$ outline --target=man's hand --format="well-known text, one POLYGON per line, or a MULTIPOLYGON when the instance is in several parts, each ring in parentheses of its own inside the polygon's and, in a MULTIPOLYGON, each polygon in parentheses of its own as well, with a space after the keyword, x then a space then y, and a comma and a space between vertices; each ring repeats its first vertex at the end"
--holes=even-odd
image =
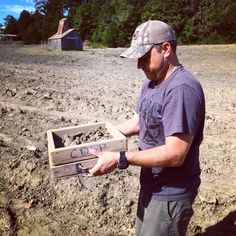
POLYGON ((102 175, 108 173, 112 171, 117 167, 119 160, 119 152, 101 152, 93 149, 89 149, 89 152, 93 155, 94 155, 98 157, 98 161, 95 166, 91 169, 89 170, 90 176, 95 176, 102 175))

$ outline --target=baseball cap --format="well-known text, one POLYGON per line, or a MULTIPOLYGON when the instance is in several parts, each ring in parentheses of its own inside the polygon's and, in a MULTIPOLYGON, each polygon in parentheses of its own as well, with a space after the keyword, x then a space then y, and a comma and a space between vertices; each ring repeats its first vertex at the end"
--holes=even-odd
POLYGON ((125 51, 120 55, 120 57, 127 58, 139 58, 143 56, 152 48, 153 44, 158 44, 163 42, 172 41, 176 41, 176 37, 175 32, 169 25, 164 22, 156 20, 150 20, 148 21, 143 23, 137 27, 132 37, 131 46, 125 51))

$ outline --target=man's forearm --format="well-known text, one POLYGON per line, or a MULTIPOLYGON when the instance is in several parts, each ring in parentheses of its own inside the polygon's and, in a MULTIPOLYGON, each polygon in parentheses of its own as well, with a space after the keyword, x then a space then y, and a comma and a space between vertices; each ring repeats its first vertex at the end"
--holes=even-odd
MULTIPOLYGON (((142 151, 134 152, 126 152, 126 157, 128 161, 131 165, 134 165, 146 167, 178 167, 182 165, 190 147, 194 136, 189 135, 179 134, 178 135, 172 136, 166 138, 166 144, 162 145, 163 146, 156 147, 142 151)), ((115 169, 119 161, 120 156, 120 152, 100 152, 96 150, 90 150, 91 154, 99 157, 97 164, 89 171, 90 175, 94 176, 103 174, 108 173, 115 169)))
POLYGON ((132 135, 137 135, 139 132, 139 118, 138 114, 135 114, 132 118, 120 124, 115 126, 116 128, 117 129, 127 137, 134 136, 132 135))
POLYGON ((131 165, 134 165, 146 167, 178 167, 182 165, 188 152, 192 142, 193 138, 193 136, 189 135, 179 134, 179 135, 167 137, 166 140, 166 144, 162 145, 163 146, 156 147, 142 151, 132 152, 126 152, 126 156, 128 161, 131 165))
POLYGON ((147 150, 134 152, 126 152, 126 156, 128 161, 131 165, 134 165, 146 167, 174 167, 179 166, 181 162, 179 157, 175 155, 175 153, 170 150, 167 146, 168 145, 164 145, 159 147, 153 148, 147 150))

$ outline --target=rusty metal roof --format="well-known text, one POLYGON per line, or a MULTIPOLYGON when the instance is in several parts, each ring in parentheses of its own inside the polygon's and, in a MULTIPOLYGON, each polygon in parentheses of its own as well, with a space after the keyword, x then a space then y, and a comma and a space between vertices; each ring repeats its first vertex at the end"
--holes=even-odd
POLYGON ((47 39, 49 40, 56 39, 60 39, 64 37, 68 34, 74 30, 76 29, 73 28, 71 29, 70 29, 61 34, 59 34, 57 33, 52 36, 47 39))

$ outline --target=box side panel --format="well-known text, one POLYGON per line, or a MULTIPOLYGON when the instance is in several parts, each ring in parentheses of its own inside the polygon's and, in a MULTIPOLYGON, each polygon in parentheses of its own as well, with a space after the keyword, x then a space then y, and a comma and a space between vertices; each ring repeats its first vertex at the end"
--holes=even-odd
POLYGON ((93 158, 95 159, 87 160, 88 161, 75 162, 68 164, 57 166, 52 166, 51 169, 53 177, 58 178, 66 177, 75 175, 84 173, 84 172, 81 168, 81 166, 86 169, 86 168, 90 169, 91 168, 96 164, 97 160, 97 158, 93 158))
MULTIPOLYGON (((97 158, 92 158, 94 159, 79 161, 62 165, 56 166, 51 166, 51 168, 52 176, 55 178, 59 178, 68 177, 76 175, 85 173, 81 168, 82 165, 83 169, 91 169, 97 162, 97 158)), ((114 150, 117 151, 124 151, 123 149, 121 150, 114 150)))
POLYGON ((53 137, 53 135, 51 131, 47 131, 47 135, 48 147, 48 151, 50 152, 54 150, 55 148, 53 137))
POLYGON ((89 148, 94 149, 100 151, 112 151, 119 150, 126 151, 127 149, 127 143, 126 139, 122 139, 124 140, 113 140, 103 141, 81 145, 73 146, 55 150, 50 153, 50 155, 51 161, 53 165, 59 165, 72 162, 90 159, 94 157, 89 152, 89 148))

